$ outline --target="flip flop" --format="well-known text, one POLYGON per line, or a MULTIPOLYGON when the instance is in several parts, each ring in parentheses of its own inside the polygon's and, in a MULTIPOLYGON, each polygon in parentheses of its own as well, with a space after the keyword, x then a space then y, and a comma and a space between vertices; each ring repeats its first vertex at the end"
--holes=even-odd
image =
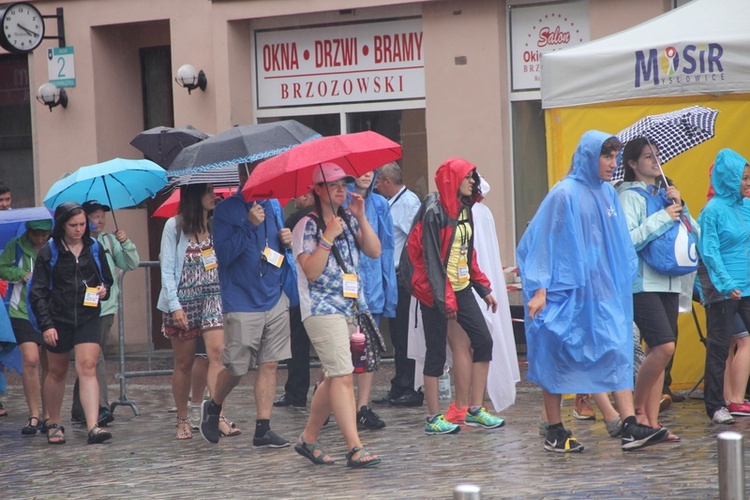
POLYGON ((294 448, 297 453, 309 459, 314 465, 331 465, 335 464, 335 460, 331 460, 325 461, 325 456, 331 458, 328 454, 324 452, 320 446, 319 441, 311 444, 306 443, 301 434, 298 442, 294 448), (314 451, 321 451, 320 455, 316 456, 314 451))
POLYGON ((681 442, 681 438, 675 434, 668 432, 662 439, 660 442, 663 443, 674 443, 681 442))
POLYGON ((3 406, 1 402, 0 404, 0 417, 5 417, 9 416, 8 412, 7 411, 3 406))

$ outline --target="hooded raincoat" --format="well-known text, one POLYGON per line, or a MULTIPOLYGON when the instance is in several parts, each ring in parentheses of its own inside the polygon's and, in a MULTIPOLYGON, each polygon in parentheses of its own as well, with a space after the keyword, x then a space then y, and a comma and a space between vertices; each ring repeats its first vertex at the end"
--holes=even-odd
POLYGON ((718 154, 711 177, 711 185, 716 193, 700 213, 698 220, 702 232, 698 245, 699 252, 708 272, 711 282, 717 291, 726 297, 734 290, 740 290, 742 297, 750 296, 750 207, 743 202, 743 197, 740 191, 741 180, 747 160, 731 149, 723 149, 718 154))
MULTIPOLYGON (((393 223, 388 202, 383 196, 373 192, 377 177, 376 173, 367 191, 365 198, 365 214, 373 230, 381 242, 381 255, 374 259, 360 252, 359 273, 363 280, 365 299, 371 314, 381 314, 385 317, 394 318, 398 294, 393 254, 395 247, 393 223)), ((357 186, 353 183, 348 186, 348 192, 355 192, 357 186)))
POLYGON ((539 208, 519 244, 517 254, 526 305, 538 289, 547 289, 546 306, 534 320, 529 317, 527 305, 525 321, 529 366, 527 378, 551 393, 595 393, 633 388, 633 339, 632 283, 636 276, 638 261, 617 194, 613 187, 599 178, 599 160, 602 144, 612 135, 591 130, 583 135, 574 156, 572 172, 552 189, 539 208))

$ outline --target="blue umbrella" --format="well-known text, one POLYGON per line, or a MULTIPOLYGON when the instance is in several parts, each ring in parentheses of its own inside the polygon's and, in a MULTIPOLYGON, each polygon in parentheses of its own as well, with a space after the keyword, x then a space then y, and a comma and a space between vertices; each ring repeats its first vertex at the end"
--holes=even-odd
POLYGON ((82 167, 55 183, 49 190, 44 200, 44 204, 51 209, 67 201, 83 202, 97 200, 114 210, 135 206, 147 198, 153 198, 167 183, 165 170, 150 160, 140 160, 116 158, 98 164, 82 167))
POLYGON ((33 207, 31 208, 22 208, 0 211, 0 249, 4 248, 10 239, 16 236, 20 236, 25 230, 24 224, 26 221, 45 220, 53 219, 49 209, 45 207, 33 207))

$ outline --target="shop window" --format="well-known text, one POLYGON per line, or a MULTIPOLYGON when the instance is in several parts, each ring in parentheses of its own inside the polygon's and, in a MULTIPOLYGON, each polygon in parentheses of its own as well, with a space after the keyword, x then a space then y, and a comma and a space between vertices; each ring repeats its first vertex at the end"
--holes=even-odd
POLYGON ((514 199, 516 244, 521 239, 528 223, 534 216, 540 204, 548 192, 547 165, 544 113, 539 100, 528 100, 511 102, 512 115, 514 199))
POLYGON ((12 207, 30 207, 35 205, 32 129, 31 122, 31 104, 27 54, 21 55, 0 55, 0 179, 12 189, 12 207))

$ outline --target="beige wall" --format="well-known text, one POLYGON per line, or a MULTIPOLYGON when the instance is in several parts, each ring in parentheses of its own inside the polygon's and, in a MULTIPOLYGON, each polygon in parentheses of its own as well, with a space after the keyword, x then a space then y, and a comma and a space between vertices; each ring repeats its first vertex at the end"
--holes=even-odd
MULTIPOLYGON (((250 1, 166 0, 60 0, 34 2, 44 14, 52 14, 57 6, 65 8, 65 25, 68 45, 75 47, 77 88, 68 89, 69 107, 51 112, 37 103, 32 106, 38 189, 37 202, 64 172, 117 156, 139 158, 139 152, 127 144, 143 127, 139 47, 171 45, 172 73, 185 62, 205 71, 209 83, 206 91, 189 93, 173 84, 175 126, 190 124, 212 134, 236 124, 253 122, 251 63, 251 26, 293 26, 318 22, 337 22, 370 19, 402 12, 422 12, 425 48, 427 156, 430 179, 441 162, 458 155, 475 163, 494 189, 486 202, 494 213, 505 265, 514 263, 513 202, 507 48, 507 4, 536 3, 540 0, 467 0, 457 1, 343 0, 254 0, 250 1), (467 64, 456 64, 457 57, 464 57, 467 64)), ((670 0, 590 0, 591 34, 593 39, 629 27, 670 9, 670 0)), ((126 281, 128 343, 141 343, 145 336, 143 270, 126 281)), ((117 212, 118 221, 147 257, 146 210, 126 210, 117 212)), ((46 49, 57 45, 49 39, 30 58, 30 86, 33 93, 47 78, 46 49)), ((48 20, 48 34, 55 34, 54 21, 48 20)))

